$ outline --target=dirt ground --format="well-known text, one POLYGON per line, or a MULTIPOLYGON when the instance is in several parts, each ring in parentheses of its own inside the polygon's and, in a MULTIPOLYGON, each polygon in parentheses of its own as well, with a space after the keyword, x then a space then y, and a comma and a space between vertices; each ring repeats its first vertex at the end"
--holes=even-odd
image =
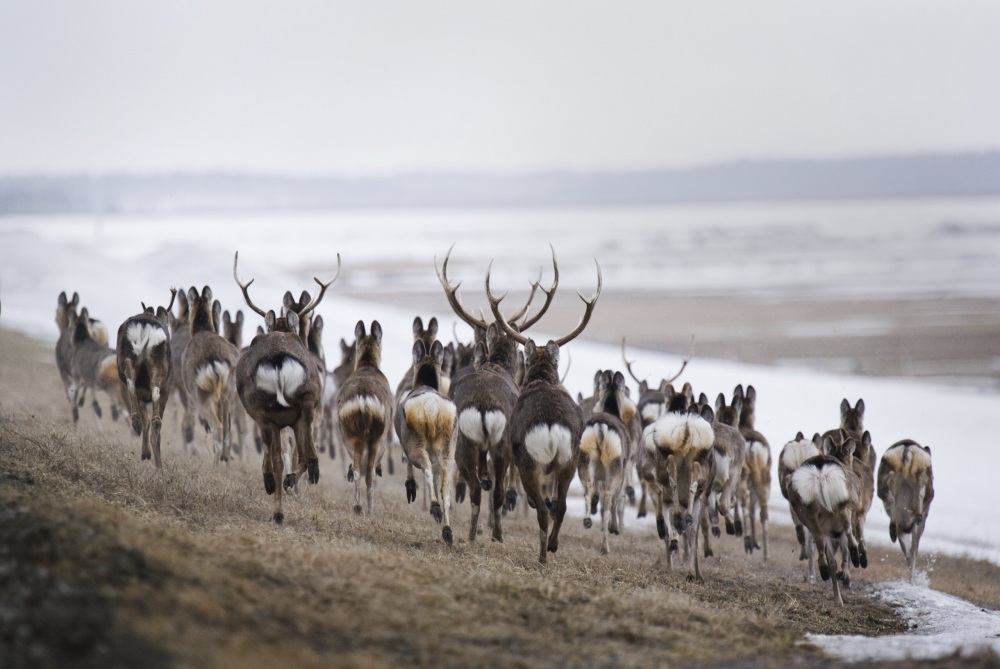
MULTIPOLYGON (((286 525, 272 525, 256 452, 228 465, 214 465, 207 442, 199 438, 195 452, 184 452, 173 407, 166 413, 163 472, 139 460, 139 442, 122 422, 111 424, 106 411, 100 430, 88 406, 73 427, 50 348, 0 327, 0 667, 46 667, 423 666, 716 666, 720 667, 839 666, 800 641, 805 633, 890 634, 905 630, 904 620, 866 595, 865 584, 904 576, 899 551, 873 548, 868 570, 856 570, 844 609, 833 606, 829 584, 805 584, 792 532, 774 526, 770 562, 743 553, 736 539, 724 536, 716 542, 716 557, 703 561, 704 584, 686 582, 684 567, 668 571, 655 532, 628 526, 612 543, 612 555, 599 555, 599 534, 570 518, 558 551, 544 567, 536 563, 537 523, 518 511, 504 520, 506 542, 468 541, 469 504, 454 507, 455 546, 444 545, 439 527, 419 504, 406 505, 401 467, 381 480, 376 513, 368 518, 353 515, 353 486, 346 483, 342 460, 321 459, 321 483, 303 488, 285 505, 286 525)), ((931 586, 1000 610, 1000 568, 982 562, 928 555, 921 562, 932 560, 931 586)), ((997 666, 997 657, 940 660, 934 666, 997 666)), ((770 503, 784 504, 775 486, 770 503)))

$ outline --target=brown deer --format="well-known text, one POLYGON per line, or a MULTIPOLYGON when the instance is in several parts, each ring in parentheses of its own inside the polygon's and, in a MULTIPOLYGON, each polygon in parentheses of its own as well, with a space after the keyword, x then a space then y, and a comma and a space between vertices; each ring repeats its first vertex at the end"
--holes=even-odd
POLYGON ((300 313, 305 317, 320 303, 327 289, 339 276, 340 258, 338 253, 337 274, 326 284, 314 277, 321 289, 317 297, 298 312, 290 311, 278 317, 273 310, 266 313, 253 303, 249 295, 249 287, 254 281, 241 282, 237 273, 238 251, 234 258, 233 277, 240 287, 248 307, 264 318, 267 331, 254 337, 246 351, 240 357, 235 370, 237 390, 243 406, 260 430, 264 444, 263 473, 265 493, 275 496, 273 519, 277 524, 283 523, 282 490, 292 488, 303 474, 307 472, 309 483, 316 484, 319 479, 318 455, 313 440, 313 423, 321 397, 319 378, 312 357, 298 334, 300 313), (281 431, 290 427, 294 433, 296 458, 293 466, 279 486, 285 467, 282 455, 281 431))
POLYGON ((64 386, 64 391, 70 406, 73 422, 77 423, 79 419, 78 403, 75 394, 75 386, 73 382, 72 363, 74 329, 70 326, 76 323, 79 301, 79 294, 74 291, 72 299, 68 299, 64 290, 58 297, 56 315, 56 323, 59 329, 59 337, 56 344, 56 358, 57 368, 64 386))
MULTIPOLYGON (((821 437, 817 432, 811 440, 804 437, 803 432, 798 432, 794 440, 787 442, 779 455, 778 470, 779 489, 784 499, 789 500, 789 494, 788 490, 792 474, 806 461, 821 454, 821 437)), ((800 561, 807 561, 806 582, 815 582, 814 557, 815 544, 812 537, 800 519, 796 516, 795 509, 790 505, 790 514, 795 528, 797 541, 800 545, 800 561)))
POLYGON ((216 308, 217 302, 213 304, 211 287, 204 286, 200 294, 194 286, 190 288, 187 295, 190 312, 190 338, 184 350, 180 371, 183 375, 188 404, 189 415, 199 417, 212 437, 214 458, 218 461, 227 462, 230 458, 230 416, 236 388, 234 373, 240 353, 235 346, 218 334, 218 317, 222 308, 216 308))
POLYGON ((739 505, 744 512, 748 532, 744 534, 744 549, 749 554, 762 547, 757 541, 757 516, 759 512, 763 558, 767 562, 769 555, 768 528, 769 517, 768 508, 770 491, 772 458, 769 443, 765 437, 755 429, 756 402, 757 396, 754 386, 748 385, 745 394, 741 383, 734 390, 734 403, 738 397, 741 401, 741 408, 739 412, 739 429, 746 441, 747 449, 739 490, 739 505))
POLYGON ((141 460, 152 458, 157 469, 162 469, 160 445, 163 412, 169 397, 169 381, 171 373, 171 354, 168 315, 178 291, 171 288, 171 300, 169 306, 156 309, 143 305, 143 312, 127 319, 119 328, 117 335, 117 368, 119 377, 127 391, 133 428, 142 435, 141 460))
POLYGON ((325 396, 323 406, 324 415, 323 420, 325 437, 324 441, 328 444, 330 458, 335 459, 340 455, 343 475, 347 477, 348 457, 343 445, 339 440, 339 433, 337 427, 337 418, 335 410, 337 394, 354 369, 354 363, 356 346, 354 341, 350 345, 342 337, 339 342, 341 354, 340 363, 329 373, 324 391, 325 396))
POLYGON ((117 374, 117 356, 115 351, 95 339, 93 325, 88 310, 85 306, 70 322, 69 328, 72 351, 70 359, 70 372, 71 382, 66 394, 78 406, 82 404, 83 394, 89 388, 92 392, 92 405, 96 415, 98 428, 102 429, 100 421, 102 412, 96 397, 96 391, 101 390, 109 396, 111 404, 113 417, 118 417, 118 404, 125 405, 127 401, 123 386, 117 374))
MULTIPOLYGON (((438 320, 433 316, 429 321, 425 330, 421 316, 415 316, 412 326, 413 342, 420 341, 424 344, 425 350, 429 351, 436 340, 436 335, 438 331, 438 320)), ((399 407, 400 403, 413 388, 413 382, 414 364, 411 363, 398 384, 395 393, 395 406, 399 407)), ((394 434, 390 434, 390 442, 386 445, 386 454, 389 475, 394 475, 395 465, 393 459, 394 434)), ((425 489, 424 505, 426 510, 427 497, 425 489)), ((408 469, 412 474, 412 465, 408 469)))
POLYGON ((191 337, 190 318, 190 308, 185 291, 179 290, 177 294, 178 313, 176 317, 169 313, 171 352, 171 369, 175 371, 171 375, 169 383, 171 390, 171 394, 176 394, 180 405, 181 425, 182 438, 186 449, 194 441, 194 433, 195 413, 189 410, 188 395, 183 370, 183 354, 191 337))
POLYGON ((720 393, 716 400, 712 426, 715 437, 713 445, 713 451, 715 459, 715 474, 708 494, 707 513, 702 519, 705 541, 704 552, 705 558, 712 555, 708 535, 708 518, 712 517, 712 533, 719 537, 718 516, 724 517, 727 535, 741 535, 742 524, 737 522, 736 513, 738 491, 747 454, 747 443, 737 427, 742 406, 741 398, 734 398, 731 404, 727 405, 725 395, 720 393))
POLYGON ((864 429, 865 404, 863 399, 859 399, 853 408, 845 397, 840 406, 841 423, 839 428, 835 428, 824 433, 823 437, 829 436, 835 440, 840 439, 839 429, 855 440, 858 451, 855 457, 860 459, 868 465, 874 475, 877 459, 877 453, 870 445, 866 448, 861 445, 864 429))
POLYGON ((413 501, 411 491, 415 491, 413 467, 420 468, 424 473, 425 487, 431 495, 430 514, 440 524, 443 520, 442 537, 449 546, 454 542, 450 523, 451 489, 454 469, 456 406, 441 389, 441 368, 444 356, 444 346, 436 340, 428 351, 422 340, 417 339, 412 347, 413 371, 412 388, 398 404, 395 415, 395 428, 407 460, 407 477, 405 485, 408 501, 413 501))
POLYGON ((822 454, 808 459, 791 474, 787 489, 794 515, 803 523, 813 537, 818 556, 818 563, 822 580, 832 580, 834 600, 840 605, 844 605, 840 583, 849 588, 850 576, 846 554, 850 553, 850 561, 855 567, 860 564, 858 542, 854 532, 854 516, 861 502, 861 484, 853 468, 855 444, 852 437, 838 443, 831 436, 823 436, 821 444, 822 454), (838 549, 843 556, 840 569, 834 574, 838 549))
POLYGON ((598 279, 596 293, 588 300, 578 293, 585 306, 585 313, 576 328, 567 335, 550 341, 542 348, 513 328, 500 312, 499 306, 504 296, 495 297, 490 288, 490 267, 486 275, 486 289, 491 309, 498 325, 507 335, 524 347, 526 369, 524 383, 512 413, 508 427, 514 461, 519 471, 529 505, 536 510, 540 536, 539 562, 546 563, 547 552, 556 552, 558 548, 558 535, 566 513, 568 488, 576 472, 579 455, 579 443, 583 425, 583 417, 580 408, 562 386, 559 375, 560 348, 579 336, 588 324, 601 291, 602 275, 595 258, 598 279), (556 500, 542 498, 542 477, 551 475, 555 481, 556 500), (553 509, 554 520, 550 533, 549 526, 549 507, 553 509))
MULTIPOLYGON (((378 321, 371 322, 370 333, 366 333, 364 322, 359 320, 355 329, 356 350, 354 370, 337 393, 335 413, 340 440, 353 460, 348 469, 348 480, 355 483, 355 513, 361 514, 361 475, 365 477, 367 513, 371 514, 374 509, 375 475, 381 475, 380 463, 392 430, 394 397, 388 381, 381 369, 382 330, 378 321)), ((407 489, 408 502, 415 501, 415 485, 413 490, 407 489)))
POLYGON ((877 493, 890 520, 889 531, 891 541, 898 541, 908 568, 909 580, 913 579, 919 544, 924 528, 930 505, 934 497, 933 476, 930 447, 923 446, 912 440, 904 439, 890 446, 883 455, 878 471, 877 493), (905 538, 910 536, 910 546, 907 550, 905 538))

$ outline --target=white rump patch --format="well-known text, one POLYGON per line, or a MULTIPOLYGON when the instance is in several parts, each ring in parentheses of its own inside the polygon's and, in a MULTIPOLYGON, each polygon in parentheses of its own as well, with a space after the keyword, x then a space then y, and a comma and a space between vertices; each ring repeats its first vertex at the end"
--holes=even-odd
POLYGON ((716 465, 715 479, 719 484, 723 484, 729 480, 730 476, 730 458, 727 453, 721 452, 715 448, 713 452, 716 465))
POLYGON ((783 448, 781 456, 782 465, 789 471, 793 471, 797 469, 807 460, 820 454, 819 448, 809 439, 803 439, 801 440, 788 442, 783 448))
POLYGON ((304 384, 306 377, 306 370, 299 362, 291 358, 285 358, 282 362, 280 369, 268 364, 262 364, 257 367, 255 380, 258 389, 276 396, 277 401, 281 406, 290 407, 289 398, 304 384))
POLYGON ((443 433, 445 427, 452 431, 455 422, 456 410, 455 404, 447 397, 437 392, 424 392, 406 400, 403 404, 403 409, 407 424, 413 426, 420 425, 433 434, 443 433))
POLYGON ((506 415, 499 411, 489 411, 484 414, 477 409, 470 407, 462 411, 458 418, 458 428, 470 440, 480 445, 484 449, 498 445, 502 439, 507 423, 506 415))
POLYGON ((161 327, 148 323, 136 322, 129 325, 126 331, 126 337, 136 355, 141 356, 147 351, 166 341, 168 337, 166 331, 161 327))
POLYGON ((586 453, 592 459, 599 459, 606 466, 610 465, 614 460, 621 458, 623 450, 621 436, 616 432, 603 423, 597 423, 587 427, 581 436, 580 449, 582 453, 586 453))
POLYGON ((196 375, 196 384, 198 388, 205 392, 214 392, 218 389, 225 386, 228 381, 230 370, 229 363, 222 361, 213 361, 213 362, 200 368, 196 375))
POLYGON ((883 460, 903 476, 908 478, 916 476, 920 472, 931 468, 931 456, 919 446, 913 445, 901 444, 892 447, 883 454, 883 460))
POLYGON ((386 412, 380 401, 376 397, 369 395, 362 395, 352 398, 343 404, 337 415, 342 419, 356 412, 361 412, 387 419, 386 412))
POLYGON ((654 448, 663 448, 683 457, 697 451, 707 450, 713 446, 715 435, 711 424, 699 415, 686 413, 667 413, 645 429, 644 434, 644 444, 648 436, 654 448))
POLYGON ((791 484, 806 505, 818 503, 825 509, 830 512, 836 511, 837 507, 849 499, 849 494, 845 472, 841 466, 829 464, 821 468, 809 464, 798 468, 791 477, 791 484))
POLYGON ((524 439, 525 446, 530 456, 539 464, 546 465, 554 461, 561 465, 568 463, 572 457, 571 431, 565 426, 559 424, 551 425, 539 424, 529 430, 524 439))
POLYGON ((649 424, 658 419, 663 415, 665 408, 665 403, 652 402, 643 406, 641 414, 642 420, 645 423, 649 424))

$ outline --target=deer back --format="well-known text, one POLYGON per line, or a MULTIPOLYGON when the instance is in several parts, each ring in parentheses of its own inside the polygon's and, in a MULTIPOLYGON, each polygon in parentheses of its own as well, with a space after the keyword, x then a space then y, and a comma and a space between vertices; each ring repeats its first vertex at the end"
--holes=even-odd
POLYGON ((878 469, 877 494, 885 505, 887 514, 901 533, 910 533, 917 522, 926 518, 934 496, 933 475, 930 448, 908 439, 904 439, 892 445, 883 455, 878 469))
POLYGON ((321 386, 318 371, 309 353, 297 333, 275 330, 255 337, 240 357, 236 367, 236 383, 238 394, 247 413, 258 423, 266 422, 283 427, 295 425, 304 408, 315 408, 321 400, 321 386))
POLYGON ((161 318, 145 312, 126 319, 119 328, 117 334, 117 366, 119 377, 122 383, 128 383, 128 366, 134 371, 134 379, 137 395, 141 401, 148 402, 152 400, 151 385, 165 386, 169 381, 172 369, 171 345, 168 327, 161 318))

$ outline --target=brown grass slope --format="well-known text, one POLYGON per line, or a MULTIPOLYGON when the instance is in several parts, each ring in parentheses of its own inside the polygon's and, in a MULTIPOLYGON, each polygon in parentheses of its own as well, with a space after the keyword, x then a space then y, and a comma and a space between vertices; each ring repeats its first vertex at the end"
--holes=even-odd
MULTIPOLYGON (((799 641, 804 633, 887 634, 905 627, 892 610, 867 598, 862 579, 878 580, 903 576, 902 558, 893 551, 873 550, 872 566, 860 575, 842 610, 831 605, 829 586, 805 586, 790 532, 776 527, 772 564, 745 557, 731 537, 715 541, 717 557, 706 561, 704 586, 686 583, 683 570, 665 572, 655 531, 628 526, 635 510, 626 511, 626 528, 607 557, 598 555, 599 536, 571 518, 559 551, 545 568, 536 563, 537 528, 532 517, 509 519, 506 544, 459 541, 450 549, 439 540, 439 529, 420 504, 406 505, 401 476, 381 478, 379 511, 369 519, 352 514, 352 490, 331 461, 323 459, 320 485, 302 485, 286 506, 286 526, 272 525, 257 454, 230 465, 213 466, 207 443, 199 442, 199 454, 185 454, 171 408, 165 418, 163 472, 139 460, 139 443, 125 424, 72 428, 50 349, 0 328, 0 667, 232 666, 472 666, 835 666, 799 641)), ((968 597, 974 590, 983 606, 999 606, 997 567, 942 557, 935 561, 932 586, 968 597)), ((937 663, 958 666, 990 665, 995 657, 937 663)), ((458 529, 469 522, 468 505, 458 505, 455 514, 458 529)))

